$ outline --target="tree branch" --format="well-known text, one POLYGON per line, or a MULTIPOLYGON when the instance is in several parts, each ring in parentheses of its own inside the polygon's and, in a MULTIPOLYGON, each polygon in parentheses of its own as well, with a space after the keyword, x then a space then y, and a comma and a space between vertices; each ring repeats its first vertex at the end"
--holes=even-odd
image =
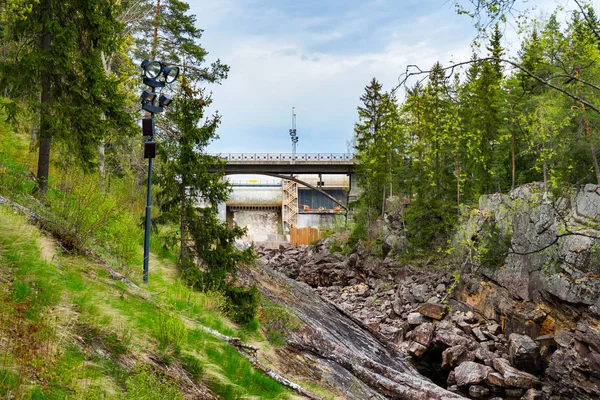
MULTIPOLYGON (((443 71, 450 71, 449 77, 454 74, 454 70, 459 67, 485 61, 494 61, 508 64, 521 71, 535 80, 585 105, 592 110, 599 114, 600 114, 600 108, 581 97, 551 82, 552 77, 548 79, 545 79, 535 74, 514 61, 506 59, 494 57, 486 57, 473 60, 466 61, 458 63, 442 68, 443 71)), ((391 90, 394 94, 398 88, 405 86, 409 78, 425 74, 431 74, 431 70, 424 71, 417 67, 418 71, 416 72, 409 72, 409 68, 414 66, 412 65, 408 65, 406 71, 398 78, 399 84, 391 90)), ((582 80, 579 80, 584 83, 596 88, 596 86, 582 80)), ((577 79, 574 75, 572 79, 577 79)))

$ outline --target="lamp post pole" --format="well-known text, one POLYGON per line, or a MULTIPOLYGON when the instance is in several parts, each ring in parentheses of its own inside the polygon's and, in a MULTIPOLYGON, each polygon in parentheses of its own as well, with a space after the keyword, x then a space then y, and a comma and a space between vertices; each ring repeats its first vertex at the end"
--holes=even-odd
POLYGON ((155 130, 155 113, 160 113, 173 101, 169 96, 162 94, 157 98, 156 87, 163 88, 168 84, 175 82, 179 74, 179 67, 166 65, 156 61, 144 60, 141 65, 144 71, 143 83, 151 87, 151 92, 146 89, 142 92, 141 99, 142 109, 150 113, 150 118, 144 118, 142 122, 143 136, 148 138, 144 143, 144 158, 149 158, 148 165, 147 202, 145 223, 144 246, 143 275, 143 283, 148 284, 150 240, 151 224, 151 196, 153 159, 156 153, 155 130), (158 99, 158 105, 155 103, 158 99))
MULTIPOLYGON (((145 224, 144 249, 143 274, 143 281, 146 285, 148 282, 149 260, 151 220, 151 199, 152 177, 153 157, 148 157, 148 172, 147 195, 147 200, 145 224)), ((155 112, 150 111, 151 129, 151 135, 147 142, 154 143, 154 135, 155 131, 154 122, 154 118, 155 112)), ((155 96, 156 91, 155 87, 152 87, 152 92, 155 96)), ((154 106, 156 96, 152 100, 152 105, 154 106)))

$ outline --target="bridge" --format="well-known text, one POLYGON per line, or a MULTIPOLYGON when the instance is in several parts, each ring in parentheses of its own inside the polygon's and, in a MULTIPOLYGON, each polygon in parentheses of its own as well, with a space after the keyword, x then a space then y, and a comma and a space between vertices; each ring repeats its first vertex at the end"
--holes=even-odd
POLYGON ((352 174, 358 162, 354 155, 341 153, 298 154, 284 153, 232 153, 216 155, 222 160, 227 161, 225 168, 226 175, 237 174, 352 174))
MULTIPOLYGON (((225 162, 224 171, 226 175, 245 174, 266 175, 282 179, 281 194, 281 217, 283 224, 283 232, 287 235, 299 226, 299 195, 298 184, 317 192, 338 205, 337 210, 343 209, 347 213, 347 203, 358 196, 359 191, 356 179, 354 177, 354 170, 359 161, 352 154, 334 153, 304 154, 280 153, 232 153, 215 155, 225 162), (324 182, 320 175, 340 175, 348 175, 348 191, 344 200, 336 198, 322 189, 324 182), (298 178, 298 175, 307 175, 316 174, 319 178, 316 186, 298 178)), ((253 205, 237 205, 229 204, 219 213, 225 220, 228 212, 237 210, 239 215, 253 205)), ((241 220, 237 222, 244 224, 241 220)))

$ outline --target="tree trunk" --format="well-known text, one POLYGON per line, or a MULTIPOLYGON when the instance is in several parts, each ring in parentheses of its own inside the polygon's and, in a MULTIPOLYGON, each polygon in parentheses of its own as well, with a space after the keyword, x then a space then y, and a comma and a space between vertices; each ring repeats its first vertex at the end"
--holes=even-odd
POLYGON ((105 143, 103 138, 97 148, 98 154, 98 166, 100 178, 100 183, 103 188, 105 185, 106 170, 105 161, 105 143))
POLYGON ((180 186, 180 205, 181 209, 180 214, 180 251, 179 260, 180 266, 187 256, 187 249, 185 241, 185 214, 186 204, 185 187, 183 183, 180 186))
POLYGON ((590 139, 589 145, 590 145, 591 154, 592 158, 598 185, 600 185, 600 167, 598 161, 597 154, 593 143, 590 139))
POLYGON ((512 179, 511 190, 515 190, 516 180, 516 173, 515 152, 515 135, 514 130, 512 130, 511 135, 511 149, 512 175, 512 179))
POLYGON ((543 180, 544 192, 547 192, 548 190, 548 175, 546 163, 544 163, 543 166, 543 180))
MULTIPOLYGON (((37 175, 38 194, 41 199, 45 198, 48 185, 50 154, 50 146, 51 142, 50 133, 50 125, 49 108, 51 84, 50 77, 50 73, 47 68, 41 71, 41 86, 40 111, 39 146, 38 168, 37 175)), ((41 48, 43 53, 49 54, 51 49, 51 38, 50 34, 46 32, 46 27, 44 24, 41 42, 41 48)))
POLYGON ((457 188, 457 211, 459 215, 460 213, 460 176, 461 172, 460 165, 460 158, 458 150, 455 154, 456 168, 457 188))
MULTIPOLYGON (((588 137, 592 160, 597 181, 597 184, 600 185, 600 167, 598 161, 597 155, 593 141, 591 139, 591 134, 589 126, 589 122, 587 118, 586 120, 585 118, 584 123, 586 134, 588 137)), ((583 106, 583 110, 585 111, 585 105, 581 105, 583 106)))
POLYGON ((156 56, 157 49, 158 43, 158 29, 159 25, 160 5, 160 0, 157 0, 157 2, 155 12, 155 17, 154 30, 152 46, 152 58, 153 60, 156 56))
POLYGON ((384 181, 383 190, 382 208, 382 210, 381 215, 383 216, 385 212, 386 194, 386 185, 384 181))

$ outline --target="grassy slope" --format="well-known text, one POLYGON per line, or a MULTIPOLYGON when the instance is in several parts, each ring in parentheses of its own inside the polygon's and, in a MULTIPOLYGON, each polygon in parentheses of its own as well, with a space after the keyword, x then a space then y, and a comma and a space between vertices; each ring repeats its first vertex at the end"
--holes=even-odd
MULTIPOLYGON (((5 206, 0 206, 0 397, 20 399, 149 399, 210 398, 211 393, 220 398, 286 399, 295 397, 293 393, 251 366, 234 348, 206 333, 199 324, 252 343, 268 352, 272 348, 254 323, 254 330, 248 331, 233 324, 222 313, 223 297, 215 293, 205 294, 192 291, 180 281, 172 257, 153 241, 153 251, 162 257, 151 256, 149 285, 138 291, 110 278, 104 262, 64 251, 35 227, 5 206)), ((49 209, 29 196, 33 187, 31 170, 35 160, 35 152, 30 152, 27 132, 19 134, 2 122, 0 114, 0 194, 53 217, 58 215, 58 233, 86 239, 82 244, 90 247, 113 267, 141 286, 141 232, 136 219, 141 204, 131 204, 130 181, 114 181, 112 193, 99 192, 94 179, 55 171, 56 180, 48 194, 49 209)), ((312 389, 328 394, 311 384, 312 389)))
MULTIPOLYGON (((288 398, 289 394, 279 384, 252 368, 232 347, 212 337, 190 322, 185 327, 180 315, 187 315, 226 334, 244 337, 243 333, 227 326, 219 312, 218 297, 192 292, 173 277, 172 264, 163 260, 160 271, 155 270, 147 290, 136 291, 112 280, 101 265, 79 256, 53 254, 50 262, 43 261, 40 240, 40 233, 19 216, 0 206, 0 262, 1 266, 0 333, 2 344, 0 352, 0 393, 3 397, 26 398, 175 398, 196 393, 205 385, 222 398, 254 397, 259 398, 288 398), (196 389, 189 380, 198 382, 196 389)), ((45 239, 45 255, 52 254, 45 239)))

